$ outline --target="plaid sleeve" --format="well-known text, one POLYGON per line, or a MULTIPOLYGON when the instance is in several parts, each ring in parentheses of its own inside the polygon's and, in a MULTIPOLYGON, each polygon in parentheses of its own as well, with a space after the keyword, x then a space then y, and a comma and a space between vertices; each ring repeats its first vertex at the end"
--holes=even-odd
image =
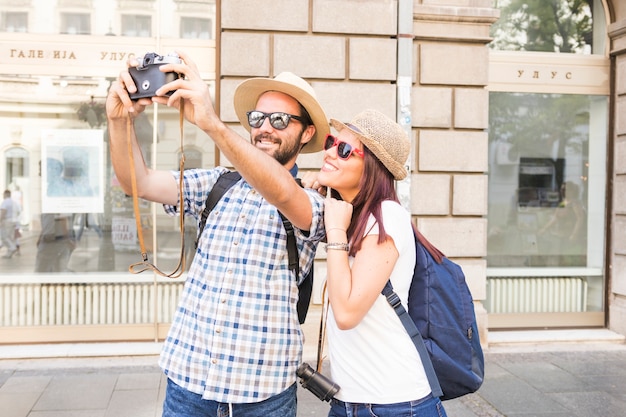
MULTIPOLYGON (((208 195, 219 177, 228 170, 223 167, 218 167, 210 170, 202 169, 190 169, 184 171, 183 182, 183 188, 182 193, 184 211, 186 215, 191 215, 195 217, 199 217, 204 207, 208 195)), ((178 215, 180 211, 178 205, 168 205, 164 204, 163 206, 166 213, 171 216, 178 215)), ((171 172, 178 185, 180 175, 180 171, 171 171, 171 172)))

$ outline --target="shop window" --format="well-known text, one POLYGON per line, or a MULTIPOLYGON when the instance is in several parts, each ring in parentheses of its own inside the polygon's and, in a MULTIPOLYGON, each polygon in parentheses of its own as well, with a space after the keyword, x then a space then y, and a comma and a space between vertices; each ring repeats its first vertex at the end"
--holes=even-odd
MULTIPOLYGON (((592 95, 490 92, 489 144, 490 148, 488 214, 488 293, 485 306, 491 315, 489 325, 493 328, 516 326, 535 327, 537 313, 588 313, 601 312, 603 307, 603 269, 605 206, 605 169, 608 114, 608 97, 592 95), (505 319, 506 314, 529 313, 527 321, 517 316, 515 325, 505 319)), ((569 319, 559 316, 543 323, 544 326, 564 326, 579 325, 580 315, 569 319)), ((602 316, 593 316, 593 320, 601 325, 602 316)))
POLYGON ((489 100, 489 169, 487 264, 487 294, 484 305, 490 315, 489 329, 512 328, 603 326, 605 279, 604 275, 606 176, 609 83, 597 81, 609 79, 607 21, 602 1, 553 0, 547 1, 499 0, 494 4, 500 11, 500 19, 491 26, 489 100))
POLYGON ((490 229, 488 263, 489 267, 590 267, 603 265, 601 258, 596 258, 594 248, 601 247, 603 236, 591 231, 603 229, 604 195, 603 182, 596 182, 602 177, 606 140, 600 126, 607 120, 607 98, 581 95, 502 93, 492 92, 490 96, 490 167, 489 224, 490 229))
MULTIPOLYGON (((161 339, 175 309, 184 282, 156 276, 150 272, 129 275, 129 266, 141 260, 133 198, 122 189, 111 165, 106 118, 100 117, 108 87, 122 68, 129 52, 138 52, 136 42, 121 47, 117 39, 100 35, 153 36, 160 33, 160 38, 143 38, 141 49, 158 52, 163 38, 169 38, 183 49, 197 48, 197 39, 179 39, 181 15, 206 18, 187 24, 189 36, 206 37, 206 31, 214 30, 215 2, 208 0, 148 0, 116 1, 106 0, 8 1, 0 1, 0 32, 22 32, 78 34, 98 34, 92 41, 98 52, 87 54, 92 42, 85 37, 59 36, 35 48, 45 50, 46 62, 40 65, 35 64, 32 39, 12 36, 14 47, 24 52, 33 65, 24 65, 25 72, 5 79, 0 95, 4 105, 1 119, 5 134, 0 137, 0 182, 22 206, 20 233, 21 256, 1 260, 7 248, 0 248, 0 299, 4 301, 4 315, 0 314, 0 339, 4 343, 119 340, 119 326, 134 325, 132 339, 143 340, 161 339), (27 27, 27 22, 41 22, 35 26, 27 27), (42 7, 21 7, 36 3, 42 7)), ((180 115, 176 109, 165 106, 148 106, 135 121, 136 134, 146 163, 159 169, 177 170, 180 138, 180 115)), ((139 199, 140 220, 149 260, 167 273, 174 270, 182 251, 179 219, 165 215, 161 206, 139 199)), ((184 133, 186 168, 211 167, 216 161, 216 149, 210 139, 196 126, 187 123, 184 133)), ((185 223, 187 269, 194 250, 196 221, 192 219, 185 223)), ((201 54, 195 58, 206 74, 215 74, 214 61, 201 54)), ((215 43, 209 39, 202 44, 206 51, 215 51, 215 43)), ((215 91, 215 80, 207 78, 211 93, 215 91)))
POLYGON ((212 21, 209 19, 193 17, 182 17, 180 27, 180 37, 184 39, 211 39, 212 29, 212 21))
POLYGON ((28 14, 25 12, 2 12, 0 15, 0 30, 4 32, 17 32, 24 33, 28 31, 28 14))
POLYGON ((86 35, 91 34, 91 25, 90 20, 91 16, 87 13, 61 13, 61 34, 67 34, 86 35))
POLYGON ((523 0, 499 0, 497 6, 501 11, 500 19, 492 26, 491 34, 494 39, 490 46, 494 49, 501 50, 567 53, 584 54, 605 54, 606 23, 602 19, 593 17, 599 16, 603 17, 602 2, 566 0, 538 1, 530 2, 523 0))
POLYGON ((143 15, 134 15, 127 14, 122 16, 122 35, 132 37, 150 37, 152 33, 152 27, 151 29, 152 21, 151 16, 143 15))

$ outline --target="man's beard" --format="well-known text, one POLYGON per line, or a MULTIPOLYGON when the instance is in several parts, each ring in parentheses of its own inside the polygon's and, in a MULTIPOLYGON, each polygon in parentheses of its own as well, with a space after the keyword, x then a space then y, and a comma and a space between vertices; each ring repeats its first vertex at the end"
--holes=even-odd
POLYGON ((301 147, 301 140, 302 134, 300 134, 291 146, 287 146, 284 141, 271 136, 263 135, 259 135, 255 138, 255 142, 259 141, 262 138, 271 138, 274 142, 279 144, 278 149, 271 155, 282 165, 284 165, 292 159, 299 154, 301 147))

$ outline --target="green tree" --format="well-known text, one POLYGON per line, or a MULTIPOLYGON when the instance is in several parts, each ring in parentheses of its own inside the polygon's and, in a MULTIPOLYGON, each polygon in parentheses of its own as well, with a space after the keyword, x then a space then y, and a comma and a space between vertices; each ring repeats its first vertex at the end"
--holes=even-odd
POLYGON ((492 26, 491 35, 494 39, 490 45, 493 49, 515 51, 527 51, 581 53, 585 51, 585 46, 592 46, 593 25, 592 14, 594 0, 497 0, 496 7, 500 9, 501 15, 499 20, 492 26))

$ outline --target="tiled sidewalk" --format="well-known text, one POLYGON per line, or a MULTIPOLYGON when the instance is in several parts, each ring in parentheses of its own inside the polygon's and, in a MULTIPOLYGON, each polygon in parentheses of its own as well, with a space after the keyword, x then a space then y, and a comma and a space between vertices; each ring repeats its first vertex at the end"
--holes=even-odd
MULTIPOLYGON (((491 332, 490 347, 485 351, 486 375, 484 384, 477 393, 443 403, 449 417, 626 417, 626 348, 623 337, 607 330, 585 330, 538 332, 491 332)), ((157 365, 160 343, 98 343, 12 346, 0 345, 0 395, 0 417, 160 417, 166 380, 157 365)), ((315 364, 320 308, 312 308, 303 328, 306 336, 304 360, 315 364)), ((298 417, 327 415, 329 405, 300 387, 298 391, 298 417)))
MULTIPOLYGON (((626 345, 613 343, 593 344, 552 345, 545 349, 535 346, 527 346, 523 349, 505 348, 491 349, 486 352, 486 381, 477 393, 444 403, 449 417, 598 417, 622 417, 626 415, 626 345)), ((156 365, 156 355, 130 357, 29 359, 23 360, 0 360, 0 414, 4 417, 129 417, 160 416, 165 379, 156 365)), ((299 406, 298 417, 327 415, 328 404, 320 401, 307 391, 299 388, 299 406)))

